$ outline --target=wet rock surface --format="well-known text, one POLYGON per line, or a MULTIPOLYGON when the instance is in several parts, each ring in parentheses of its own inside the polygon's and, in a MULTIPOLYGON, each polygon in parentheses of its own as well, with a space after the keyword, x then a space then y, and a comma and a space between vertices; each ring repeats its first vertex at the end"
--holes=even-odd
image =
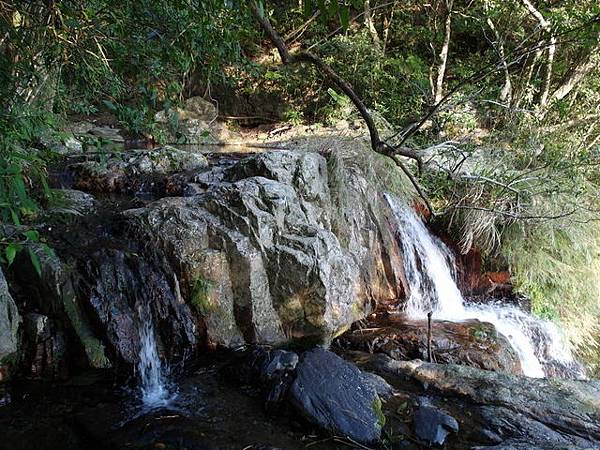
MULTIPOLYGON (((381 401, 373 378, 364 374, 360 369, 327 350, 318 348, 304 353, 297 368, 295 380, 290 389, 290 401, 298 411, 310 421, 335 435, 345 436, 362 443, 374 443, 379 441, 384 420, 381 408, 381 401)), ((385 387, 385 382, 377 385, 385 387)))
POLYGON ((106 337, 121 360, 133 365, 137 362, 141 347, 139 330, 143 325, 139 309, 144 305, 149 305, 151 312, 150 318, 153 322, 159 339, 159 346, 163 353, 173 359, 181 359, 183 350, 192 351, 196 344, 196 323, 188 306, 182 299, 174 274, 169 271, 167 266, 159 261, 152 261, 152 257, 148 254, 143 257, 114 249, 101 251, 90 256, 90 262, 86 268, 87 282, 90 287, 89 296, 89 308, 93 310, 92 318, 106 330, 106 337))
POLYGON ((220 376, 222 362, 218 359, 203 365, 179 381, 178 403, 171 409, 159 409, 152 411, 142 411, 130 391, 115 388, 114 379, 99 372, 83 373, 66 382, 45 383, 41 382, 16 383, 11 389, 12 402, 0 407, 1 448, 16 450, 38 450, 123 449, 152 450, 157 449, 178 450, 205 449, 216 450, 249 449, 274 450, 278 449, 297 450, 305 449, 307 444, 313 443, 312 447, 327 450, 347 449, 351 442, 337 443, 316 433, 317 429, 312 429, 288 414, 270 414, 265 410, 261 395, 255 389, 235 387, 220 376))
POLYGON ((68 374, 66 347, 65 337, 63 331, 48 317, 40 314, 32 313, 24 315, 23 328, 23 339, 21 353, 21 357, 22 363, 27 374, 33 378, 66 378, 68 374))
POLYGON ((74 377, 66 383, 15 383, 3 395, 11 400, 0 407, 0 428, 4 433, 0 448, 23 449, 27 448, 54 449, 59 442, 61 449, 91 448, 108 449, 187 449, 276 448, 298 450, 308 445, 323 449, 362 448, 354 441, 373 449, 422 449, 427 448, 476 449, 596 449, 600 442, 600 386, 598 382, 530 379, 522 376, 493 372, 462 366, 396 361, 383 354, 350 353, 346 356, 357 363, 359 367, 323 349, 315 349, 300 354, 285 350, 260 348, 248 350, 244 358, 231 356, 203 365, 179 381, 177 401, 168 408, 143 411, 137 401, 133 391, 116 389, 113 380, 100 372, 74 377), (283 375, 291 378, 277 408, 265 401, 274 380, 283 375), (373 370, 385 378, 386 382, 364 369, 373 370))
MULTIPOLYGON (((505 337, 498 333, 493 325, 475 320, 460 322, 434 321, 432 323, 431 343, 433 362, 445 364, 460 364, 487 370, 504 371, 518 374, 522 373, 519 358, 505 337)), ((427 321, 417 321, 409 319, 401 314, 388 314, 382 313, 371 317, 366 323, 346 333, 336 340, 336 344, 345 349, 366 351, 374 353, 383 353, 397 360, 410 360, 415 359, 428 360, 428 328, 427 321)))
MULTIPOLYGON (((23 375, 37 377, 41 376, 50 378, 69 376, 69 367, 80 366, 87 366, 95 368, 106 368, 111 367, 106 344, 103 340, 104 333, 96 328, 87 308, 88 303, 81 283, 83 278, 77 269, 77 261, 70 256, 62 258, 55 253, 48 253, 36 243, 32 243, 31 248, 39 257, 41 269, 41 277, 37 274, 26 255, 19 255, 17 262, 11 270, 18 292, 19 307, 28 312, 29 321, 23 336, 23 349, 20 362, 23 375)), ((89 260, 89 254, 84 257, 89 260)))
POLYGON ((223 374, 235 384, 253 386, 260 389, 265 400, 265 409, 270 410, 279 409, 285 400, 290 387, 295 378, 295 371, 298 364, 299 358, 297 353, 280 349, 273 349, 266 347, 257 347, 244 352, 223 368, 223 374))
MULTIPOLYGON (((596 448, 600 443, 600 382, 551 379, 536 379, 499 372, 485 371, 465 366, 424 363, 420 361, 402 362, 396 361, 385 355, 363 356, 355 355, 355 359, 381 375, 397 390, 415 401, 415 397, 427 396, 431 406, 443 411, 456 419, 460 427, 460 433, 447 437, 449 448, 524 448, 525 442, 532 448, 554 449, 559 448, 596 448)), ((387 417, 392 419, 388 425, 393 431, 394 425, 392 412, 397 403, 392 402, 384 407, 387 417)), ((407 408, 407 418, 416 416, 417 406, 407 408)))
POLYGON ((426 397, 418 400, 420 404, 414 413, 414 428, 416 437, 428 445, 440 446, 444 444, 448 435, 459 431, 459 424, 452 416, 432 406, 426 397))

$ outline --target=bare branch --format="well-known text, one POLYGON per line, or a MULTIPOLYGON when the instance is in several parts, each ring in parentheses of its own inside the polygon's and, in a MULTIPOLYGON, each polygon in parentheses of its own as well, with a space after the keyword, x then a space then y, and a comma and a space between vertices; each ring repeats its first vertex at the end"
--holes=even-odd
MULTIPOLYGON (((393 146, 381 139, 373 118, 363 101, 355 92, 350 84, 340 76, 327 64, 319 57, 308 51, 299 51, 291 53, 281 36, 276 31, 267 17, 262 13, 255 0, 249 0, 249 5, 254 16, 279 53, 282 63, 288 65, 300 63, 311 63, 330 82, 344 93, 352 102, 365 122, 369 131, 371 146, 374 151, 390 158, 408 175, 409 171, 396 157, 401 156, 415 160, 420 173, 422 166, 422 159, 418 152, 405 146, 393 146)), ((410 173, 409 178, 432 213, 431 207, 422 190, 414 177, 410 173)))

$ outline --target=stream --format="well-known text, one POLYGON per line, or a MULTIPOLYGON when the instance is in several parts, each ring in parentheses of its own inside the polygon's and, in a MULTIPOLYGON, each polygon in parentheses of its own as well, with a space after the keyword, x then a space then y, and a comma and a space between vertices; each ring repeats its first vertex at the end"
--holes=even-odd
POLYGON ((585 374, 581 367, 574 359, 556 326, 550 322, 536 318, 516 307, 496 301, 489 301, 482 304, 467 304, 456 284, 456 265, 454 255, 443 243, 429 232, 423 222, 414 211, 387 194, 386 198, 397 220, 397 229, 403 249, 403 258, 410 291, 405 311, 410 319, 423 319, 431 311, 434 319, 455 322, 461 322, 474 319, 493 324, 498 332, 505 336, 518 355, 524 374, 530 377, 541 378, 547 375, 545 367, 559 366, 563 372, 574 378, 585 379, 585 374))

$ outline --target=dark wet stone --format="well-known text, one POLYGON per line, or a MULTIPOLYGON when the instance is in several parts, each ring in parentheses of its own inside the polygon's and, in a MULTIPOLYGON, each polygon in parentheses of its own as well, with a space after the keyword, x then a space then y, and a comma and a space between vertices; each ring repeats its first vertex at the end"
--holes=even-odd
POLYGON ((242 358, 226 366, 223 371, 228 378, 239 383, 260 388, 264 395, 267 410, 271 410, 283 401, 294 378, 295 370, 299 359, 296 353, 279 349, 273 349, 262 347, 256 347, 244 354, 242 358))
POLYGON ((24 328, 21 359, 24 371, 28 375, 35 378, 64 378, 68 375, 67 346, 64 334, 60 327, 56 324, 48 317, 44 315, 33 313, 29 313, 24 316, 24 328))
POLYGON ((421 400, 420 404, 414 414, 414 425, 416 436, 428 445, 443 445, 448 435, 453 432, 458 432, 459 428, 458 422, 451 416, 445 412, 433 406, 426 400, 421 400))
POLYGON ((269 362, 264 369, 264 376, 270 379, 280 376, 283 372, 290 372, 296 369, 299 359, 297 353, 281 350, 275 350, 272 355, 269 362))
POLYGON ((185 352, 194 350, 196 343, 196 324, 189 307, 182 300, 175 277, 159 257, 150 255, 139 255, 112 249, 98 252, 91 255, 86 271, 91 289, 89 295, 89 306, 94 312, 94 319, 106 329, 106 337, 118 355, 120 359, 130 364, 134 364, 138 361, 140 350, 139 332, 141 319, 138 309, 144 305, 149 305, 149 309, 154 325, 160 350, 173 359, 181 359, 185 352))
MULTIPOLYGON (((44 367, 45 363, 35 363, 33 359, 39 359, 40 345, 49 347, 41 353, 47 353, 56 362, 57 353, 51 348, 55 345, 49 343, 53 340, 65 346, 62 352, 72 359, 66 362, 69 366, 76 363, 74 356, 83 349, 88 365, 94 368, 108 368, 112 366, 99 331, 93 325, 90 319, 89 312, 78 288, 80 277, 76 267, 77 263, 72 259, 59 256, 57 252, 50 254, 34 242, 30 248, 39 256, 41 267, 41 278, 37 275, 27 255, 18 255, 15 263, 11 268, 14 275, 14 280, 20 291, 20 298, 24 312, 35 311, 34 315, 30 316, 29 325, 25 330, 30 337, 26 343, 28 354, 21 358, 27 374, 35 366, 44 367), (52 335, 51 339, 39 339, 37 329, 43 329, 41 315, 46 317, 46 326, 52 335)), ((90 255, 85 255, 86 260, 90 255)), ((46 369, 45 374, 50 374, 46 369)))
POLYGON ((4 384, 0 384, 0 407, 10 404, 12 399, 10 393, 4 384))
POLYGON ((297 368, 297 376, 290 390, 290 399, 295 408, 306 418, 320 427, 336 435, 345 436, 362 443, 373 443, 379 440, 384 419, 381 410, 381 402, 372 379, 354 365, 348 362, 331 352, 320 348, 316 348, 303 354, 297 368))

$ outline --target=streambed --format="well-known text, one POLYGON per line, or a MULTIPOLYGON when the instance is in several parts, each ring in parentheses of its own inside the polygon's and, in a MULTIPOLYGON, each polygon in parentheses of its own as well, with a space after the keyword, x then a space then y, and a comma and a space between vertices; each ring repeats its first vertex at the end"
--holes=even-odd
MULTIPOLYGON (((133 379, 130 389, 122 387, 123 381, 112 378, 109 374, 101 371, 84 373, 64 382, 21 381, 13 384, 8 392, 11 398, 10 404, 0 407, 0 448, 13 450, 150 449, 174 448, 179 449, 264 449, 277 448, 294 450, 304 449, 307 444, 322 440, 328 436, 319 435, 297 417, 287 416, 277 411, 270 414, 265 411, 264 402, 257 389, 249 386, 236 386, 223 378, 217 370, 225 363, 226 357, 220 357, 203 363, 190 374, 177 379, 177 396, 168 408, 146 409, 142 403, 133 379)), ((326 439, 313 448, 332 449, 349 447, 331 443, 326 439)))

